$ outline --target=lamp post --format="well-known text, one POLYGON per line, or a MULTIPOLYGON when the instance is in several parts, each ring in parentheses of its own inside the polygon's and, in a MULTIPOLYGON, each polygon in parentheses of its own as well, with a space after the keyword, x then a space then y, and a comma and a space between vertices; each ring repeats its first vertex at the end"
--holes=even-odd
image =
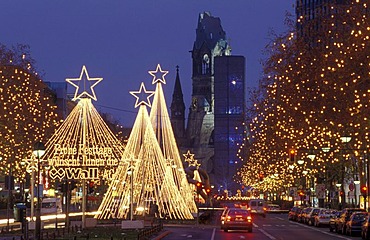
POLYGON ((40 158, 44 155, 45 151, 45 147, 43 143, 41 142, 36 142, 34 146, 33 153, 37 158, 37 172, 38 176, 37 181, 37 199, 36 218, 36 239, 39 240, 41 239, 41 217, 40 200, 41 202, 40 193, 40 184, 41 186, 40 177, 41 169, 40 158))

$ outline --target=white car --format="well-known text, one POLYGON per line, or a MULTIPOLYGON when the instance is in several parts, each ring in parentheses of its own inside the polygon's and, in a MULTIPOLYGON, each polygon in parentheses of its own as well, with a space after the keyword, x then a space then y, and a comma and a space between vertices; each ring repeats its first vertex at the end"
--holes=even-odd
POLYGON ((264 218, 266 215, 267 205, 265 201, 266 200, 260 199, 251 199, 249 202, 248 207, 249 205, 248 210, 253 214, 258 214, 263 216, 264 218))
POLYGON ((315 217, 314 222, 314 226, 319 227, 323 225, 329 225, 330 219, 331 219, 333 210, 327 209, 320 209, 320 210, 316 216, 315 217))

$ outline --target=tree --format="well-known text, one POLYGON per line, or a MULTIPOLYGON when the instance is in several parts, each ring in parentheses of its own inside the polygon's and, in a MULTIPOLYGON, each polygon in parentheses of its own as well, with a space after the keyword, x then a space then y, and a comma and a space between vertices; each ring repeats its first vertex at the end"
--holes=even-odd
POLYGON ((24 158, 30 158, 32 154, 32 150, 33 146, 36 141, 46 141, 51 135, 59 124, 61 120, 55 112, 56 106, 54 99, 54 95, 42 81, 38 76, 34 67, 34 62, 29 53, 29 47, 25 45, 19 45, 10 49, 0 44, 0 75, 1 79, 0 90, 0 156, 1 157, 0 170, 3 174, 7 174, 11 167, 16 179, 24 179, 26 173, 25 168, 21 163, 24 158))
MULTIPOLYGON (((271 178, 282 186, 288 186, 294 182, 296 178, 302 177, 302 171, 309 168, 311 175, 319 175, 324 178, 330 178, 329 173, 337 174, 331 166, 339 164, 345 148, 341 143, 339 137, 345 134, 349 134, 354 138, 351 142, 353 149, 369 149, 369 138, 368 133, 369 127, 369 92, 369 27, 368 12, 366 4, 362 2, 354 2, 350 4, 334 4, 329 6, 330 12, 329 17, 321 16, 319 28, 315 22, 305 22, 305 30, 311 33, 297 37, 295 26, 288 16, 288 32, 281 35, 274 36, 274 40, 266 47, 268 56, 264 63, 264 75, 260 82, 260 88, 257 93, 251 113, 253 117, 250 123, 251 136, 249 140, 251 144, 245 157, 246 163, 239 173, 245 185, 258 185, 258 174, 262 169, 267 176, 277 174, 282 177, 271 178), (289 167, 288 158, 288 149, 292 147, 298 149, 319 149, 325 145, 335 150, 328 153, 316 152, 319 154, 313 162, 307 162, 301 167, 296 165, 293 172, 289 167)), ((308 151, 298 152, 303 157, 307 156, 308 151)), ((274 186, 272 183, 266 186, 274 186)))

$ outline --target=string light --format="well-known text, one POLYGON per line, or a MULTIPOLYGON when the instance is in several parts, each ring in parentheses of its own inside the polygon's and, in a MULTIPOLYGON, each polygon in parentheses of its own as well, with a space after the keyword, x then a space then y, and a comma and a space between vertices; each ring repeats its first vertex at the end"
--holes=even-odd
MULTIPOLYGON (((172 171, 177 171, 176 167, 172 169, 173 159, 165 158, 158 141, 146 107, 151 104, 141 101, 138 113, 124 152, 121 163, 118 167, 116 172, 113 176, 111 182, 99 208, 96 218, 103 219, 115 217, 120 218, 127 218, 130 211, 130 206, 133 201, 137 206, 133 210, 134 214, 139 215, 146 214, 150 208, 151 204, 155 201, 158 206, 159 213, 161 217, 167 216, 172 219, 193 219, 190 208, 182 195, 181 189, 176 185, 172 171)), ((146 89, 140 86, 140 91, 136 94, 140 94, 146 89)), ((153 107, 157 104, 157 100, 153 100, 153 107)), ((175 162, 175 166, 180 166, 175 162)))
MULTIPOLYGON (((354 3, 333 5, 330 11, 334 13, 332 17, 320 22, 320 27, 316 28, 307 21, 305 27, 311 30, 312 37, 297 37, 293 30, 285 35, 278 36, 270 47, 270 55, 264 66, 265 75, 260 84, 261 88, 256 93, 252 112, 253 116, 249 127, 251 135, 244 142, 248 146, 241 146, 241 150, 248 147, 248 151, 240 151, 239 156, 244 159, 245 164, 237 175, 242 184, 261 188, 262 191, 279 190, 292 185, 306 173, 306 163, 301 167, 295 164, 293 170, 289 169, 288 150, 291 146, 301 149, 310 149, 319 150, 329 143, 332 150, 326 153, 319 151, 315 158, 310 161, 307 177, 314 177, 318 175, 333 174, 342 157, 340 153, 344 148, 339 137, 348 130, 352 136, 351 145, 352 149, 369 149, 369 98, 369 41, 370 31, 367 4, 358 2, 354 3), (277 178, 265 180, 261 184, 258 180, 258 174, 261 170, 268 175, 279 174, 277 178)), ((301 156, 308 158, 308 152, 300 152, 301 156)), ((305 22, 304 18, 300 17, 299 22, 305 22)))

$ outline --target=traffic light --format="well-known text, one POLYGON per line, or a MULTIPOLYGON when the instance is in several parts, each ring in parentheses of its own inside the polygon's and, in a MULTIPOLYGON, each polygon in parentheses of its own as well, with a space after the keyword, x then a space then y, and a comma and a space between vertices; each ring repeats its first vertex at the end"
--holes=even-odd
POLYGON ((94 191, 94 182, 92 181, 91 180, 88 184, 88 194, 92 194, 94 191))
POLYGON ((201 193, 201 192, 203 188, 203 184, 201 182, 197 182, 196 185, 196 189, 198 194, 201 193))
POLYGON ((264 175, 265 174, 261 173, 259 175, 259 181, 263 181, 264 179, 264 175))
POLYGON ((289 152, 289 156, 290 162, 292 165, 295 161, 296 151, 295 149, 290 149, 289 152))
POLYGON ((207 197, 208 195, 209 197, 211 193, 211 189, 209 188, 204 189, 206 190, 207 197))
POLYGON ((366 185, 362 185, 364 186, 361 186, 361 194, 365 197, 367 197, 367 190, 368 190, 366 185))

